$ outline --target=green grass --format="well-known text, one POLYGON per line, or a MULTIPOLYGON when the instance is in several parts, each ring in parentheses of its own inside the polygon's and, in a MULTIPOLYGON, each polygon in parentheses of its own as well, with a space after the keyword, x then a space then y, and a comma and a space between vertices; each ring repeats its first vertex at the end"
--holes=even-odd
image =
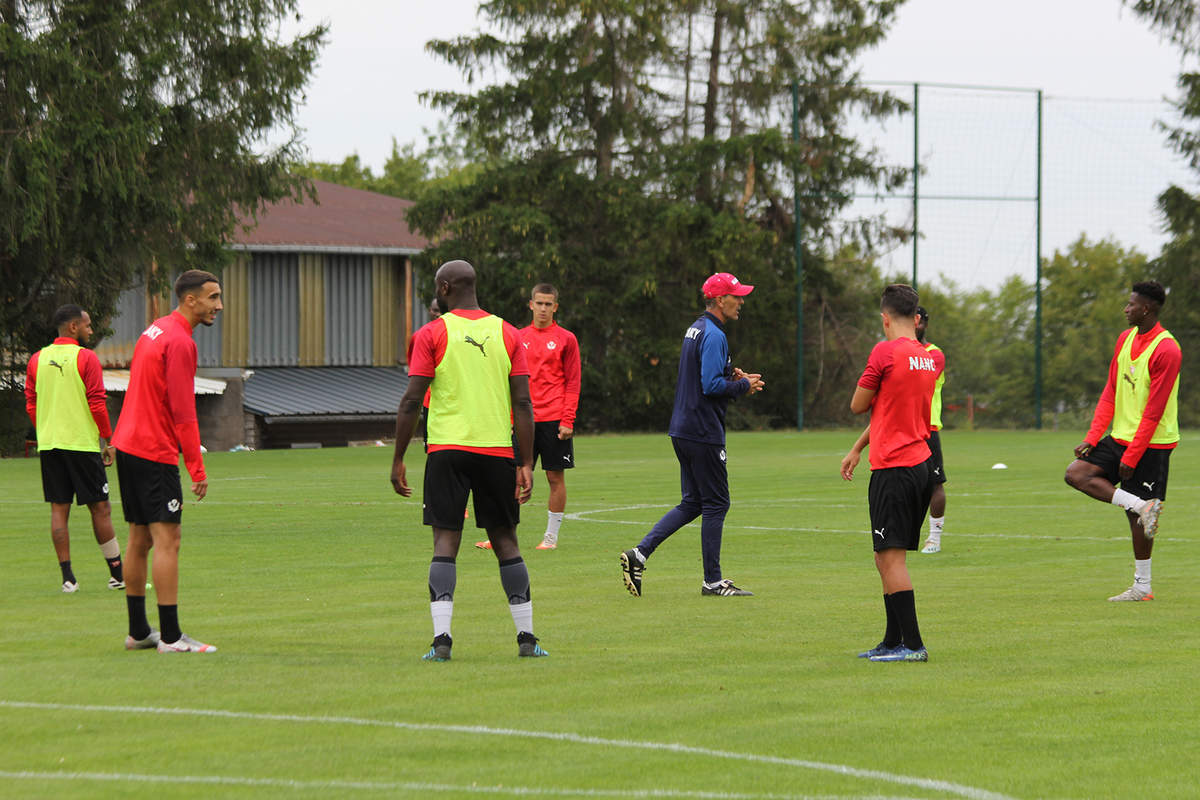
MULTIPOLYGON (((733 506, 724 532, 723 567, 754 599, 701 597, 698 522, 679 532, 650 560, 640 600, 624 592, 617 560, 678 497, 677 467, 665 435, 580 438, 559 551, 534 551, 544 525, 545 482, 540 475, 520 533, 533 581, 536 630, 551 658, 519 659, 493 555, 470 547, 478 532, 469 527, 459 562, 451 663, 422 663, 431 636, 426 583, 432 536, 420 523, 420 502, 391 493, 389 448, 209 454, 210 498, 185 505, 180 617, 186 631, 221 648, 215 656, 167 657, 121 649, 126 623, 122 595, 103 588, 107 575, 82 508, 73 513, 73 561, 81 590, 61 595, 36 459, 0 460, 4 623, 0 630, 0 797, 117 797, 145 791, 176 797, 397 797, 543 794, 550 797, 876 797, 1161 798, 1194 796, 1200 592, 1199 437, 1190 431, 1173 458, 1172 483, 1158 543, 1153 603, 1111 604, 1104 600, 1132 582, 1132 557, 1123 513, 1068 489, 1061 477, 1080 432, 945 432, 949 510, 941 555, 909 555, 929 664, 869 664, 853 655, 878 641, 884 614, 867 529, 865 460, 854 483, 840 481, 837 466, 854 432, 731 434, 729 444, 733 506), (147 784, 147 776, 189 776, 193 783, 147 784)), ((421 455, 414 448, 408 470, 420 483, 421 455)))

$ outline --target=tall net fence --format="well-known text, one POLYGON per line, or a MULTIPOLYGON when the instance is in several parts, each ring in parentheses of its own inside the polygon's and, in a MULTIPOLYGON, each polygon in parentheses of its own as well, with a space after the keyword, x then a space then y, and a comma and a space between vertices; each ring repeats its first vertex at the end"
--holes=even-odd
POLYGON ((960 289, 995 288, 1011 275, 1033 282, 1039 255, 1047 257, 1083 236, 1093 241, 1106 238, 1154 257, 1165 239, 1156 207, 1156 196, 1173 183, 1189 187, 1194 180, 1183 161, 1168 150, 1160 123, 1172 123, 1176 113, 1166 100, 1078 98, 1039 94, 1036 90, 923 84, 867 84, 903 99, 910 109, 885 121, 860 122, 854 134, 880 151, 887 163, 920 168, 914 179, 884 196, 860 189, 843 218, 881 217, 890 225, 916 232, 916 236, 877 255, 886 272, 913 276, 918 285, 960 289))

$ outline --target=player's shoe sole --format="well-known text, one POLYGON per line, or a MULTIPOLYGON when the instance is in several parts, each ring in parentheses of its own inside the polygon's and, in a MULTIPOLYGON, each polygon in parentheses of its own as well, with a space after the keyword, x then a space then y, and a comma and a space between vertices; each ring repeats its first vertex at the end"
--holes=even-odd
POLYGON ((160 640, 157 645, 157 651, 160 653, 213 653, 218 649, 214 646, 197 641, 183 633, 179 640, 170 643, 160 640))
POLYGON ((644 569, 644 564, 638 559, 635 551, 631 549, 620 553, 620 560, 624 584, 631 595, 639 598, 642 594, 642 576, 644 569))
POLYGON ((1148 539, 1152 539, 1157 533, 1159 518, 1163 505, 1163 501, 1159 499, 1150 499, 1138 514, 1138 518, 1143 530, 1144 536, 1148 539))
POLYGON ((928 654, 926 648, 922 647, 914 650, 902 645, 888 652, 873 656, 868 657, 871 662, 928 662, 928 654))
POLYGON ((161 639, 160 632, 152 628, 149 635, 142 639, 134 639, 131 635, 127 635, 124 645, 126 650, 135 650, 152 649, 156 648, 161 639))
POLYGON ((1154 599, 1154 592, 1147 592, 1140 589, 1135 586, 1131 586, 1130 588, 1119 594, 1108 598, 1108 602, 1135 602, 1150 601, 1154 599))

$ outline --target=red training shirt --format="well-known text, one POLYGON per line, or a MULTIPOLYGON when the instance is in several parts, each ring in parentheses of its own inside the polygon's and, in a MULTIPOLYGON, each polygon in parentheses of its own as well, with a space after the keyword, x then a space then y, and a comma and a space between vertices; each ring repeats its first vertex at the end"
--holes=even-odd
MULTIPOLYGON (((447 343, 447 333, 444 320, 440 317, 422 326, 413 336, 408 370, 410 376, 435 378, 437 366, 444 357, 447 343)), ((528 375, 529 371, 518 330, 508 322, 503 322, 502 328, 506 350, 510 359, 510 376, 528 375)), ((446 450, 460 450, 488 455, 513 458, 513 447, 482 447, 448 444, 430 444, 427 452, 446 450)), ((488 316, 489 312, 479 309, 459 309, 448 312, 473 321, 488 316)))
POLYGON ((540 329, 531 325, 520 330, 530 374, 530 386, 535 422, 557 421, 573 430, 581 388, 581 362, 577 340, 574 334, 552 321, 549 326, 540 329))
MULTIPOLYGON (((1114 439, 1127 447, 1121 462, 1135 468, 1147 448, 1162 449, 1174 449, 1177 443, 1150 444, 1150 440, 1160 421, 1181 368, 1181 349, 1175 339, 1164 339, 1150 357, 1148 368, 1151 382, 1149 395, 1136 433, 1132 443, 1114 439)), ((1157 323, 1146 334, 1137 334, 1135 327, 1122 332, 1117 339, 1106 385, 1097 404, 1090 430, 1084 440, 1094 447, 1103 436, 1115 414, 1115 389, 1118 378, 1118 356, 1130 334, 1136 335, 1131 350, 1131 358, 1138 358, 1163 330, 1161 323, 1157 323)))
POLYGON ((888 468, 913 466, 926 460, 932 455, 927 443, 930 432, 931 401, 939 369, 933 355, 914 339, 902 337, 893 340, 880 342, 873 349, 857 386, 877 391, 872 400, 869 439, 869 459, 872 470, 888 468))
POLYGON ((192 482, 207 480, 200 450, 200 440, 196 410, 194 380, 197 364, 197 348, 193 339, 192 327, 181 313, 175 311, 154 321, 137 340, 132 360, 130 381, 112 442, 122 452, 159 463, 177 464, 181 451, 192 482))
MULTIPOLYGON (((91 350, 81 347, 76 361, 77 367, 84 385, 89 409, 96 423, 100 436, 108 440, 112 435, 107 409, 102 367, 95 353, 91 350)), ((27 366, 25 386, 26 407, 27 413, 32 423, 36 428, 36 378, 40 351, 34 353, 27 366)), ((56 337, 53 344, 58 345, 79 345, 78 341, 68 337, 56 337)))

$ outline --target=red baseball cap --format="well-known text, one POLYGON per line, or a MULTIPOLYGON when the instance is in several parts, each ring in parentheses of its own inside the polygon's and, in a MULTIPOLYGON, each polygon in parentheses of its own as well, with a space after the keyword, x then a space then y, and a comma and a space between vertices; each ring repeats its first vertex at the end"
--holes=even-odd
POLYGON ((705 298, 714 298, 725 295, 744 296, 750 294, 755 286, 741 283, 733 274, 721 272, 713 274, 703 284, 702 291, 705 298))

